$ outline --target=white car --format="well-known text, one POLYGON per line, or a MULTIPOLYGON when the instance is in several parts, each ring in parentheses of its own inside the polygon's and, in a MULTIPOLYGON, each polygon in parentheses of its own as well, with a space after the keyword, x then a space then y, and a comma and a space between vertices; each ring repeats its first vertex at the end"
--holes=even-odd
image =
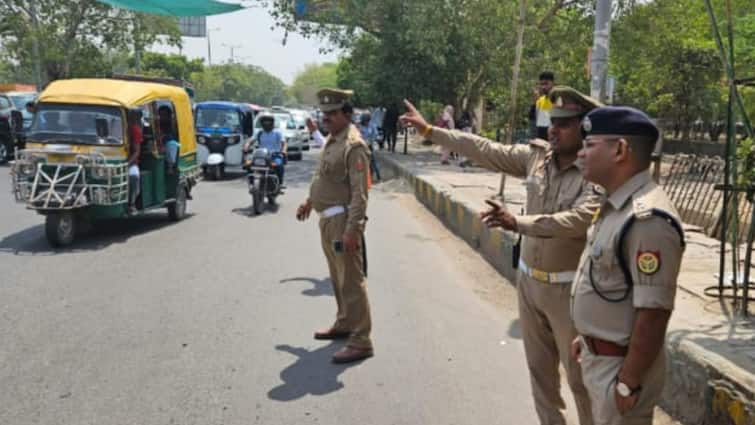
MULTIPOLYGON (((287 144, 288 158, 292 160, 302 160, 303 145, 308 144, 308 133, 305 137, 297 128, 293 115, 286 111, 275 110, 269 113, 274 116, 274 126, 281 131, 287 144)), ((254 132, 253 137, 255 141, 258 133, 262 130, 260 119, 264 114, 259 114, 254 123, 254 132)))
POLYGON ((309 142, 310 136, 308 131, 306 127, 306 120, 309 118, 313 118, 311 113, 305 110, 297 109, 289 109, 288 111, 290 112, 294 119, 297 130, 301 133, 301 138, 305 141, 302 147, 305 151, 309 150, 309 142))

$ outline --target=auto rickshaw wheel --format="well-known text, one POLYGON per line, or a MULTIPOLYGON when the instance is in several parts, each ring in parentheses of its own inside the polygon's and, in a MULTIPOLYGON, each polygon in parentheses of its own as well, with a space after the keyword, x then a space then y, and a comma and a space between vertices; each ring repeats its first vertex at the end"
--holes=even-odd
POLYGON ((56 247, 61 247, 69 245, 73 242, 76 232, 76 218, 72 212, 62 212, 60 213, 54 213, 46 215, 45 228, 46 236, 50 244, 56 247))
POLYGON ((182 219, 186 216, 187 204, 186 187, 181 183, 177 188, 175 202, 168 205, 168 212, 170 219, 174 221, 178 221, 182 219))

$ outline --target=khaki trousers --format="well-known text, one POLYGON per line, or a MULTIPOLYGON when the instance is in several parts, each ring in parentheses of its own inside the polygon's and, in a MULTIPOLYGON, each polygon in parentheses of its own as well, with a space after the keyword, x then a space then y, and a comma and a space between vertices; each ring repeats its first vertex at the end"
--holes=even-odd
POLYGON ((527 276, 520 271, 518 277, 518 300, 523 339, 535 405, 541 425, 565 425, 566 421, 563 412, 565 405, 560 393, 559 361, 563 366, 567 375, 567 380, 574 396, 581 425, 593 425, 588 394, 582 382, 582 374, 580 366, 570 354, 571 343, 577 335, 570 314, 570 284, 545 284, 527 276))
POLYGON ((665 349, 661 351, 644 378, 638 400, 636 405, 623 416, 620 415, 616 406, 614 393, 617 382, 616 378, 624 361, 624 357, 606 356, 598 356, 593 354, 582 339, 581 360, 583 378, 592 402, 593 415, 596 425, 652 425, 654 408, 661 395, 665 377, 666 360, 665 349))
POLYGON ((337 304, 337 316, 332 328, 336 331, 350 332, 350 336, 347 342, 348 346, 361 349, 372 349, 372 343, 370 339, 371 325, 370 309, 367 294, 367 283, 363 268, 362 247, 353 252, 335 252, 333 242, 342 240, 346 225, 346 214, 339 214, 332 217, 321 219, 319 223, 321 234, 322 247, 328 263, 330 276, 337 304))

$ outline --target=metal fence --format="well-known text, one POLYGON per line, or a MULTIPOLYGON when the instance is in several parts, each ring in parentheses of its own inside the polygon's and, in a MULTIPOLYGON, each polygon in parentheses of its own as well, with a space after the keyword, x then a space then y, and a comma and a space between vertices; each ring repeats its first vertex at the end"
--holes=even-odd
MULTIPOLYGON (((676 207, 683 221, 687 224, 698 226, 702 228, 708 236, 720 238, 721 218, 723 207, 723 192, 714 187, 723 183, 724 179, 725 162, 723 158, 716 156, 704 156, 680 154, 672 157, 667 156, 661 168, 661 184, 676 207)), ((738 211, 733 210, 734 196, 731 197, 729 212, 729 223, 738 222, 738 235, 740 242, 745 241, 749 228, 753 205, 746 198, 746 194, 738 193, 738 211)), ((734 227, 730 225, 729 230, 728 240, 734 227)))

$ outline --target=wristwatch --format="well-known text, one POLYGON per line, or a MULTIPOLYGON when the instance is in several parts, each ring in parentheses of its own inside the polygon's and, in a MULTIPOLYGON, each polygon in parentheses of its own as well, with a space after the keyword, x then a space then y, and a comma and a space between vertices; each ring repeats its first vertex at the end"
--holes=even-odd
POLYGON ((623 397, 628 397, 633 395, 640 391, 642 387, 640 386, 634 389, 631 388, 626 384, 622 382, 617 380, 617 382, 616 389, 619 395, 623 397))

